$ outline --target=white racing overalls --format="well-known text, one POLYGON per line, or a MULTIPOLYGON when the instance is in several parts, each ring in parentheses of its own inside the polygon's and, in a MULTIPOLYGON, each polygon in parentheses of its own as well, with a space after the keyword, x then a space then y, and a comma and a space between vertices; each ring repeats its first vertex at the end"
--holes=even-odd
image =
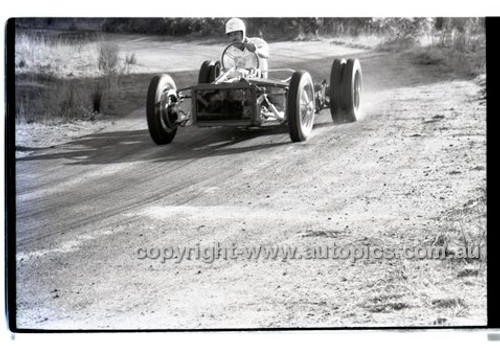
POLYGON ((224 63, 225 68, 229 68, 235 65, 239 68, 255 68, 257 64, 256 59, 255 53, 256 53, 259 61, 259 68, 262 73, 262 77, 267 78, 268 74, 268 64, 269 50, 268 45, 263 39, 259 38, 245 38, 244 43, 251 43, 255 45, 257 51, 253 52, 249 51, 246 47, 242 50, 236 46, 231 47, 225 52, 236 59, 227 58, 224 63))

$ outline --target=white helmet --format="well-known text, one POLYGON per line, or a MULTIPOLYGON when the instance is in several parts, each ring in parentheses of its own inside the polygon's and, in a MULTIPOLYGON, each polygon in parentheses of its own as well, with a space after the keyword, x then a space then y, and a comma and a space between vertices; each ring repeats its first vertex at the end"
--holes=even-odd
POLYGON ((243 32, 243 36, 245 39, 246 29, 244 22, 241 19, 237 18, 232 18, 226 22, 226 35, 232 32, 241 31, 243 32))

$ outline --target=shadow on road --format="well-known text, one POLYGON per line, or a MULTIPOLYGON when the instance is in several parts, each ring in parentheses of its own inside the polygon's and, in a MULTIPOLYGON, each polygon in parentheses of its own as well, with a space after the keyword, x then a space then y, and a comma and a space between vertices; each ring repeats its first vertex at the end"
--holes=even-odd
MULTIPOLYGON (((273 125, 272 126, 245 128, 216 127, 212 128, 194 128, 179 129, 177 136, 171 144, 161 146, 157 145, 152 141, 148 130, 135 130, 98 133, 86 136, 74 141, 48 149, 41 150, 31 155, 17 159, 17 162, 55 160, 63 160, 65 165, 81 165, 106 164, 145 161, 161 162, 202 158, 213 156, 238 155, 242 153, 263 150, 292 144, 288 134, 288 127, 284 125, 273 125)), ((318 122, 313 128, 334 127, 331 122, 318 122)))

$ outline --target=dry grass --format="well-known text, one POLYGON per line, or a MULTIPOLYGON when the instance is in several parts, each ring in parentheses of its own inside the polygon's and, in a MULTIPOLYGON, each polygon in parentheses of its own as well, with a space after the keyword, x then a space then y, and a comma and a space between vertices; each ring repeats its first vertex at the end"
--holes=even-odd
POLYGON ((386 41, 386 38, 380 35, 370 35, 366 34, 355 37, 349 36, 339 36, 329 42, 332 44, 340 45, 344 45, 348 47, 356 48, 369 49, 374 49, 378 47, 384 42, 386 41))
POLYGON ((49 37, 27 33, 21 33, 16 36, 15 51, 15 58, 16 74, 36 74, 49 75, 56 78, 77 77, 96 77, 112 71, 121 72, 132 65, 136 65, 138 60, 135 53, 123 52, 118 44, 103 36, 98 36, 76 40, 65 40, 63 36, 49 37))
POLYGON ((16 74, 16 103, 17 111, 16 118, 18 122, 38 122, 43 123, 74 119, 93 120, 114 111, 113 97, 122 76, 129 74, 133 65, 137 64, 137 58, 134 53, 121 52, 118 44, 101 36, 72 40, 66 39, 62 36, 49 37, 32 33, 21 33, 16 38, 15 54, 16 74))
POLYGON ((428 65, 441 65, 446 69, 457 74, 457 75, 469 78, 474 78, 486 72, 486 52, 484 47, 475 51, 457 51, 452 48, 440 48, 436 46, 429 46, 425 47, 418 47, 410 52, 414 58, 417 64, 428 65))
POLYGON ((456 74, 461 77, 474 78, 486 72, 486 41, 484 35, 475 34, 473 35, 467 32, 460 32, 452 31, 432 35, 393 37, 389 37, 385 35, 377 35, 363 34, 356 37, 346 36, 340 36, 330 41, 332 44, 343 45, 354 48, 375 49, 384 52, 403 53, 410 54, 413 58, 416 64, 423 65, 440 65, 443 69, 456 74))
MULTIPOLYGON (((366 232, 362 238, 352 234, 337 234, 335 240, 340 245, 369 245, 397 249, 403 246, 414 247, 422 245, 429 246, 446 246, 446 257, 442 259, 414 259, 398 258, 382 260, 359 260, 350 266, 346 264, 344 278, 361 281, 349 294, 349 298, 354 299, 351 307, 347 307, 339 314, 343 316, 352 315, 363 317, 375 318, 375 322, 397 323, 401 320, 410 318, 417 325, 431 326, 436 325, 442 326, 459 324, 468 325, 471 317, 481 317, 487 298, 476 294, 485 294, 486 280, 486 204, 485 196, 470 200, 463 205, 444 213, 443 217, 431 228, 426 227, 366 232), (467 246, 480 245, 483 251, 478 258, 453 258, 454 249, 467 246)), ((313 238, 322 238, 319 234, 313 238)))
POLYGON ((384 40, 378 44, 376 48, 381 51, 386 52, 401 52, 409 50, 420 46, 418 41, 412 37, 403 37, 401 38, 396 38, 388 39, 384 40))
POLYGON ((485 35, 472 35, 465 32, 456 34, 442 34, 431 36, 423 36, 419 38, 409 37, 398 38, 381 42, 377 47, 378 50, 389 52, 403 52, 408 53, 413 57, 416 64, 425 65, 440 65, 445 69, 458 75, 468 78, 474 78, 486 72, 486 42, 485 35))
POLYGON ((69 77, 90 76, 99 74, 98 66, 92 62, 97 62, 97 43, 92 41, 72 42, 67 41, 61 38, 47 38, 39 35, 21 34, 16 36, 15 51, 15 56, 16 74, 42 74, 60 78, 69 77))

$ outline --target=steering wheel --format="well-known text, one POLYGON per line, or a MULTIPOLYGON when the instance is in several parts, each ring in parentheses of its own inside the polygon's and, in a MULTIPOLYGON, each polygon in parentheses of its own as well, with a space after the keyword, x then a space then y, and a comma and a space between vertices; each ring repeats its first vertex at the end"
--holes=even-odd
POLYGON ((234 42, 227 46, 224 50, 221 57, 221 65, 223 71, 227 71, 229 67, 225 65, 225 59, 228 58, 233 62, 233 67, 238 68, 243 68, 248 70, 253 68, 258 70, 259 66, 259 59, 256 52, 245 51, 251 54, 246 54, 241 56, 237 56, 227 51, 231 48, 234 47, 239 50, 243 51, 247 45, 242 42, 234 42), (244 63, 249 57, 252 58, 255 63, 255 67, 250 67, 240 66, 242 61, 244 63))

